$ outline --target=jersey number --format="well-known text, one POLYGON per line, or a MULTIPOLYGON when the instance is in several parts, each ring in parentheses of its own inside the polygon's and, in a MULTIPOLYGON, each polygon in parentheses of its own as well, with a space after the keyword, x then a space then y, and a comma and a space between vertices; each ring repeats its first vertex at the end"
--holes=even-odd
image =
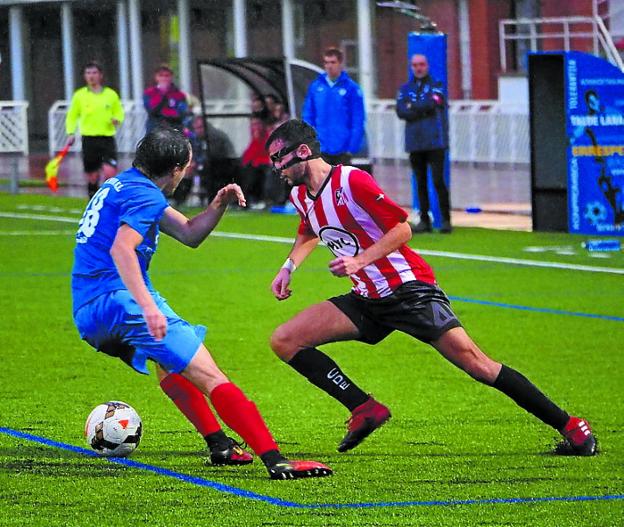
POLYGON ((100 211, 103 206, 105 198, 106 198, 110 191, 110 185, 99 189, 91 200, 80 221, 77 236, 78 238, 83 237, 88 238, 93 235, 100 219, 100 211))

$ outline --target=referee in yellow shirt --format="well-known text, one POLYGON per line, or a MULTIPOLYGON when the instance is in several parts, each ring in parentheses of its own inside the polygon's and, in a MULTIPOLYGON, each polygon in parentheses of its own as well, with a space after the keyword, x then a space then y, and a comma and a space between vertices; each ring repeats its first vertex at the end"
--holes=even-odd
POLYGON ((82 152, 84 169, 88 183, 87 188, 90 199, 99 188, 100 170, 105 180, 115 175, 117 164, 117 153, 115 139, 116 127, 120 125, 124 118, 124 111, 118 94, 112 89, 103 85, 103 69, 97 62, 90 62, 84 66, 83 72, 86 85, 74 92, 66 118, 66 131, 69 143, 73 145, 77 127, 82 137, 82 152))

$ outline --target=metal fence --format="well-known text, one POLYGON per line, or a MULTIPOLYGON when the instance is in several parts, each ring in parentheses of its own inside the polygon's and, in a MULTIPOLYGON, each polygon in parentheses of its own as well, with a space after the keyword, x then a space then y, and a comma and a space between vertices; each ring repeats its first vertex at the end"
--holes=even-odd
MULTIPOLYGON (((450 157, 452 161, 463 162, 511 163, 525 164, 530 162, 528 108, 524 105, 507 104, 496 101, 456 100, 449 103, 449 129, 450 157)), ((371 157, 376 160, 402 159, 406 157, 404 150, 404 123, 395 114, 395 100, 378 100, 373 102, 368 113, 367 130, 371 157)))
MULTIPOLYGON (((143 107, 142 101, 122 101, 125 114, 125 118, 116 135, 117 148, 120 153, 134 152, 137 142, 144 134, 147 115, 143 107)), ((63 148, 67 140, 67 135, 65 131, 65 120, 70 101, 62 100, 57 100, 50 108, 48 112, 48 137, 49 151, 50 157, 63 148)), ((81 152, 81 144, 80 135, 78 134, 75 142, 69 151, 76 152, 81 152)))
MULTIPOLYGON (((529 129, 528 110, 527 106, 490 101, 455 100, 449 103, 450 153, 451 160, 463 162, 508 163, 529 163, 529 129)), ((367 132, 369 147, 369 156, 375 161, 406 160, 404 149, 404 123, 395 114, 395 100, 374 100, 369 106, 367 117, 367 132)), ((137 142, 144 134, 146 115, 141 102, 125 101, 126 118, 117 135, 118 152, 123 153, 133 152, 137 142)), ((228 134, 239 156, 249 141, 249 119, 238 118, 212 118, 211 123, 228 134)), ((61 149, 66 141, 64 122, 67 109, 67 101, 57 101, 49 110, 49 144, 50 154, 61 149)), ((249 104, 242 102, 236 104, 224 101, 210 101, 205 104, 210 113, 218 113, 226 104, 231 112, 244 113, 249 111, 249 104)), ((71 150, 80 152, 80 143, 78 139, 71 150)))
POLYGON ((501 61, 501 68, 503 72, 508 71, 508 52, 513 51, 518 55, 524 57, 527 51, 558 50, 569 51, 573 49, 592 53, 597 56, 603 57, 624 72, 624 63, 614 43, 612 35, 600 16, 595 15, 591 17, 574 16, 564 17, 503 19, 499 20, 499 49, 501 61))
POLYGON ((28 102, 24 101, 0 101, 0 153, 20 153, 27 155, 29 151, 28 144, 28 125, 27 114, 28 102))

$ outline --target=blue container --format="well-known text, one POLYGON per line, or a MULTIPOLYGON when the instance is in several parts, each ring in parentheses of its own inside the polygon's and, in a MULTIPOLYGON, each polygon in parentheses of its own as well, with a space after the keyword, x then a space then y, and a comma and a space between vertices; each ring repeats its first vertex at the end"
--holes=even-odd
POLYGON ((583 247, 592 252, 597 251, 621 251, 621 244, 620 240, 616 239, 605 239, 603 240, 589 240, 583 243, 583 247))

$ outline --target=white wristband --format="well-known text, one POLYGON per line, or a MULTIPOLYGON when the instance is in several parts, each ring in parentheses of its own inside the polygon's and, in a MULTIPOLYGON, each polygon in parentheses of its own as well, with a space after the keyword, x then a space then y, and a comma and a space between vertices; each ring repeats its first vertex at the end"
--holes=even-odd
POLYGON ((289 256, 284 263, 281 268, 283 269, 287 269, 291 273, 295 271, 297 267, 296 266, 292 259, 289 256))

